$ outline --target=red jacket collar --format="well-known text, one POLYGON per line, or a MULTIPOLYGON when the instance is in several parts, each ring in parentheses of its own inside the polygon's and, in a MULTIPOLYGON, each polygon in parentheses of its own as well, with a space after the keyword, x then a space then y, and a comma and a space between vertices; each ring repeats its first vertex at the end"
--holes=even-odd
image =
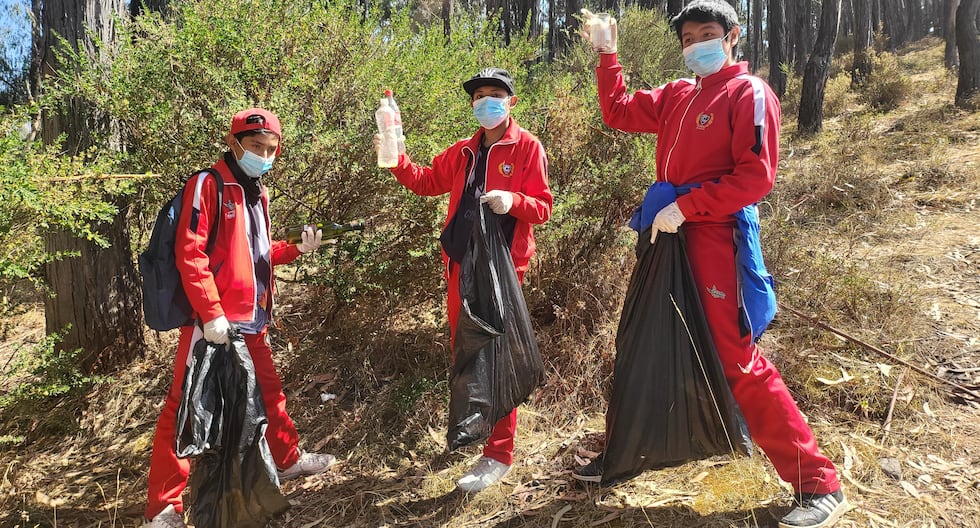
POLYGON ((734 64, 706 77, 697 77, 702 86, 710 86, 726 82, 739 75, 745 74, 749 73, 748 62, 744 61, 734 64))
MULTIPOLYGON (((244 189, 236 176, 235 172, 242 170, 236 166, 233 167, 233 164, 227 162, 227 161, 224 157, 212 166, 222 177, 224 184, 229 184, 236 185, 244 189)), ((259 182, 260 195, 264 200, 268 201, 268 189, 264 184, 264 183, 259 182)))
MULTIPOLYGON (((516 143, 519 139, 521 127, 517 123, 513 116, 509 116, 510 122, 503 136, 494 144, 509 144, 516 143)), ((482 126, 467 143, 465 147, 475 153, 480 147, 485 130, 482 126)))

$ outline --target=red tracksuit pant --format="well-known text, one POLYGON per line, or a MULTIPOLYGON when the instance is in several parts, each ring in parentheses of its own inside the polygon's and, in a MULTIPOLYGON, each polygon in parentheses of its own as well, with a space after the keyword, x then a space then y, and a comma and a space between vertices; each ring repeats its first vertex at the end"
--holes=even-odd
MULTIPOLYGON (((176 416, 182 394, 182 386, 190 352, 197 341, 202 338, 202 330, 196 326, 181 327, 181 333, 174 366, 174 377, 156 428, 152 452, 148 483, 148 501, 145 513, 146 519, 151 519, 162 511, 169 504, 173 504, 177 512, 184 512, 181 495, 187 484, 190 471, 190 461, 176 457, 175 447, 176 429, 176 416)), ((285 409, 285 399, 280 378, 276 372, 266 329, 259 334, 243 336, 254 364, 256 379, 262 391, 268 422, 265 438, 277 467, 286 468, 298 461, 298 435, 293 423, 285 409)))
POLYGON ((835 468, 831 461, 820 452, 814 437, 775 366, 766 359, 748 335, 742 337, 740 329, 733 223, 688 223, 683 226, 686 237, 687 253, 708 323, 731 390, 745 418, 752 438, 772 462, 781 479, 789 483, 800 493, 832 493, 840 487, 835 468))
MULTIPOLYGON (((514 436, 516 431, 517 415, 516 407, 511 413, 500 420, 496 423, 484 447, 483 455, 496 460, 507 465, 513 465, 514 436)), ((461 303, 459 291, 459 265, 451 262, 448 280, 447 309, 452 339, 454 343, 457 320, 461 309, 461 303)), ((517 274, 519 283, 523 283, 524 272, 519 270, 517 274)))

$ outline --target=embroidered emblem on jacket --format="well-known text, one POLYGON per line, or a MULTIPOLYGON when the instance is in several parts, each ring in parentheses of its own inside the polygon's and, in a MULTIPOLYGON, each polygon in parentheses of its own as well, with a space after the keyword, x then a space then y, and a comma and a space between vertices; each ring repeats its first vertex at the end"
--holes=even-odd
POLYGON ((224 201, 223 205, 226 210, 224 215, 226 219, 230 220, 235 217, 235 206, 233 201, 229 200, 225 202, 224 201))
POLYGON ((716 286, 712 285, 711 287, 707 288, 707 292, 714 298, 719 299, 724 299, 727 297, 725 292, 718 290, 716 286))
POLYGON ((713 120, 713 113, 702 113, 698 116, 697 123, 697 128, 702 131, 712 124, 713 120))
POLYGON ((512 175, 513 169, 513 165, 506 163, 501 163, 498 168, 499 172, 503 175, 508 177, 512 175))

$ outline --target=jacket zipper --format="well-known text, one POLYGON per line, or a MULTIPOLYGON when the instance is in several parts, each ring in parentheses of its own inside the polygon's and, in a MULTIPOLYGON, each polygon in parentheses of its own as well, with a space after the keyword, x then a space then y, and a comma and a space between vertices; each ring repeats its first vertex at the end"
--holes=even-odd
MULTIPOLYGON (((467 181, 476 169, 476 157, 474 151, 467 145, 461 150, 468 153, 473 161, 469 171, 467 171, 467 181)), ((499 141, 489 146, 486 155, 487 166, 489 166, 490 153, 494 146, 500 146, 517 144, 518 140, 515 140, 504 142, 499 141)), ((450 262, 447 258, 445 265, 445 271, 448 278, 450 267, 450 262)), ((488 191, 487 186, 488 179, 485 173, 484 193, 488 191)), ((464 181, 463 188, 463 192, 465 192, 466 185, 466 181, 464 181)), ((457 204, 457 212, 458 210, 458 202, 457 204)))
MULTIPOLYGON (((488 147, 486 156, 487 166, 489 167, 490 154, 494 146, 503 146, 516 144, 518 140, 513 140, 506 142, 498 141, 488 147)), ((467 176, 467 181, 475 170, 476 160, 475 154, 471 148, 467 145, 462 150, 468 151, 474 162, 467 176)), ((490 190, 486 188, 487 184, 487 179, 485 174, 484 193, 490 190)), ((464 183, 464 191, 465 189, 465 181, 464 183)))
POLYGON ((669 183, 668 174, 668 170, 673 151, 679 140, 680 134, 687 115, 695 99, 700 93, 702 89, 702 80, 699 79, 696 87, 696 91, 689 102, 684 112, 678 125, 677 132, 675 135, 674 141, 668 153, 664 168, 664 181, 669 183))
MULTIPOLYGON (((253 255, 250 241, 248 224, 249 220, 248 216, 243 216, 245 234, 245 239, 250 243, 246 243, 249 254, 249 262, 251 273, 253 280, 253 294, 250 300, 252 307, 252 314, 249 322, 254 322, 255 318, 256 301, 255 296, 255 282, 254 255, 253 255)), ((243 198, 242 204, 243 208, 243 215, 245 214, 244 208, 246 205, 245 195, 243 187, 237 183, 225 183, 225 185, 231 185, 238 186, 241 190, 243 198)), ((270 235, 270 264, 271 262, 271 233, 270 235)), ((219 214, 225 214, 220 209, 219 207, 219 214)), ((265 215, 268 216, 268 211, 266 207, 265 215)), ((270 280, 270 297, 272 288, 270 280)), ((270 312, 270 321, 271 319, 271 310, 270 312)), ((268 232, 268 223, 267 230, 268 232)))

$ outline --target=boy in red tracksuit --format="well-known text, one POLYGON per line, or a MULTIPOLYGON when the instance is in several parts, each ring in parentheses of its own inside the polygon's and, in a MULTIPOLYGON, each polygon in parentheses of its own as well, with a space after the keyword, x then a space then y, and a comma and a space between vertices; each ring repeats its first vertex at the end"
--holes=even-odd
MULTIPOLYGON (((400 154, 397 166, 390 169, 400 183, 418 195, 433 196, 449 193, 448 214, 440 241, 448 286, 447 312, 453 340, 460 308, 459 266, 466 249, 475 215, 480 203, 487 203, 500 218, 504 234, 511 242, 511 253, 518 279, 522 281, 535 247, 532 225, 544 223, 550 217, 553 199, 548 184, 546 155, 538 139, 518 125, 509 113, 517 102, 512 79, 506 70, 487 67, 462 84, 481 128, 472 138, 459 141, 434 158, 430 167, 418 165, 405 154, 400 154)), ((509 470, 512 464, 517 412, 515 410, 496 424, 484 448, 483 456, 456 484, 465 492, 477 492, 499 481, 509 470)), ((375 147, 379 148, 380 136, 375 136, 375 147)))
POLYGON ((189 354, 199 339, 218 344, 229 344, 232 323, 242 333, 254 365, 256 379, 263 395, 268 422, 265 436, 281 481, 325 471, 335 460, 333 456, 305 452, 299 448, 297 432, 285 408, 285 396, 273 362, 267 327, 272 315, 274 283, 272 266, 292 262, 301 254, 315 251, 321 243, 322 232, 307 228, 299 245, 270 240, 269 195, 260 178, 270 169, 281 148, 281 125, 275 114, 260 108, 251 108, 235 114, 225 140, 229 150, 212 168, 222 179, 222 203, 218 204, 217 181, 205 171, 187 180, 175 241, 176 261, 184 289, 201 325, 182 326, 175 360, 173 380, 155 432, 149 476, 145 527, 184 527, 182 493, 187 484, 190 468, 190 460, 178 458, 175 451, 176 419, 189 354), (210 254, 206 252, 212 223, 219 222, 210 254))
MULTIPOLYGON (((597 72, 598 95, 605 124, 623 131, 657 133, 657 180, 681 188, 675 201, 659 211, 653 220, 651 234, 654 239, 658 232, 675 232, 683 223, 688 257, 709 327, 731 389, 747 423, 752 438, 772 462, 781 478, 795 487, 797 505, 778 525, 784 528, 831 526, 847 509, 833 463, 821 453, 811 431, 775 367, 761 353, 754 340, 757 335, 740 320, 744 292, 736 262, 736 214, 761 200, 773 187, 777 167, 780 103, 764 80, 749 75, 747 63, 733 60, 740 32, 736 11, 723 0, 694 0, 670 22, 682 45, 686 64, 698 75, 695 79, 681 79, 654 89, 627 94, 616 52, 616 28, 613 20, 611 44, 599 52, 597 72)), ((601 459, 575 471, 577 479, 589 481, 601 481, 601 459)))

